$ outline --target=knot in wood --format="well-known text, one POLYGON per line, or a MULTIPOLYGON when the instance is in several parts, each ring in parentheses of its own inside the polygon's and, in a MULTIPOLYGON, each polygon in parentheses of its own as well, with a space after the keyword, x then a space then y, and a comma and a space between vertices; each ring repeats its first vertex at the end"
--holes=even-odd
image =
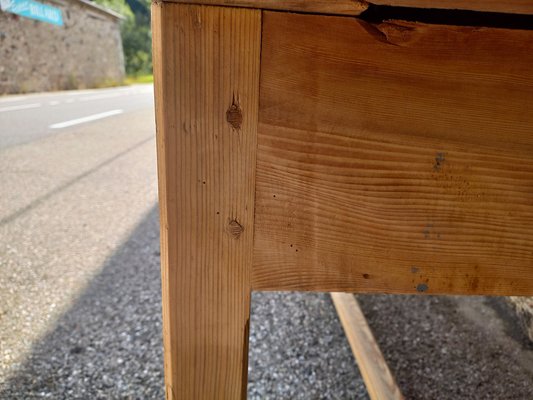
POLYGON ((445 153, 443 152, 437 152, 435 159, 435 162, 433 167, 434 171, 435 171, 439 172, 442 168, 443 164, 445 161, 445 153))
POLYGON ((234 102, 233 102, 231 106, 229 108, 226 113, 226 117, 227 121, 234 129, 239 130, 241 127, 243 119, 242 115, 242 111, 238 104, 234 102))
POLYGON ((226 226, 226 230, 233 238, 238 239, 244 230, 243 226, 236 220, 230 220, 226 226))

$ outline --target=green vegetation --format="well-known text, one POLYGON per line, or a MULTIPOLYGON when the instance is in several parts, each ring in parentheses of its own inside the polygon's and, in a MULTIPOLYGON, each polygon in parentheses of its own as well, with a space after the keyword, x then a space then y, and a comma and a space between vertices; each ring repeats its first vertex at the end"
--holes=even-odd
POLYGON ((152 83, 153 81, 153 75, 152 74, 148 74, 144 75, 128 76, 125 81, 125 83, 129 85, 133 84, 148 83, 152 83))
POLYGON ((130 18, 134 16, 132 10, 126 1, 127 0, 92 0, 96 3, 106 8, 113 10, 127 18, 130 18))
MULTIPOLYGON (((123 46, 125 58, 125 66, 127 75, 131 77, 144 77, 144 79, 152 73, 151 37, 150 22, 150 0, 93 0, 98 4, 122 14, 126 18, 122 22, 121 29, 123 46)), ((135 82, 140 82, 136 78, 135 82)))

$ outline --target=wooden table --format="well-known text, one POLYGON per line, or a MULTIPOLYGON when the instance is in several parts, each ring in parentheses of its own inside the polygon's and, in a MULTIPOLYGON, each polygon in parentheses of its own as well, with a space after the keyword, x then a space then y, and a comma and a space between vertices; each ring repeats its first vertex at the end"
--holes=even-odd
POLYGON ((153 33, 161 228, 165 370, 167 399, 230 399, 246 397, 250 291, 273 290, 491 295, 533 295, 533 29, 533 3, 529 0, 377 0, 370 3, 354 0, 193 0, 168 2, 156 0, 153 6, 153 33))

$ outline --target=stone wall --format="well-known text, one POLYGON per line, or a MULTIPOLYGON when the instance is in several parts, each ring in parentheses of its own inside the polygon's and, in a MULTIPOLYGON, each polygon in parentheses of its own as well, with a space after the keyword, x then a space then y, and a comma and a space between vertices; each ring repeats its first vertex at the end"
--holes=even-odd
POLYGON ((120 34, 120 20, 116 14, 106 11, 83 0, 38 0, 42 3, 51 5, 62 10, 64 26, 57 26, 0 11, 0 94, 59 90, 96 87, 120 83, 124 80, 124 59, 120 34))

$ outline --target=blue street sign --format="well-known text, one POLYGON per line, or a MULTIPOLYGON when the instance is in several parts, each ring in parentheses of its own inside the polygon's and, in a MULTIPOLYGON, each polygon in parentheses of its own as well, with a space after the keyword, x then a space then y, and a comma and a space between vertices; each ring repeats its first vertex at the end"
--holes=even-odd
POLYGON ((43 4, 33 0, 0 0, 0 7, 3 11, 15 14, 25 17, 60 26, 63 26, 62 14, 60 9, 52 6, 43 4))

